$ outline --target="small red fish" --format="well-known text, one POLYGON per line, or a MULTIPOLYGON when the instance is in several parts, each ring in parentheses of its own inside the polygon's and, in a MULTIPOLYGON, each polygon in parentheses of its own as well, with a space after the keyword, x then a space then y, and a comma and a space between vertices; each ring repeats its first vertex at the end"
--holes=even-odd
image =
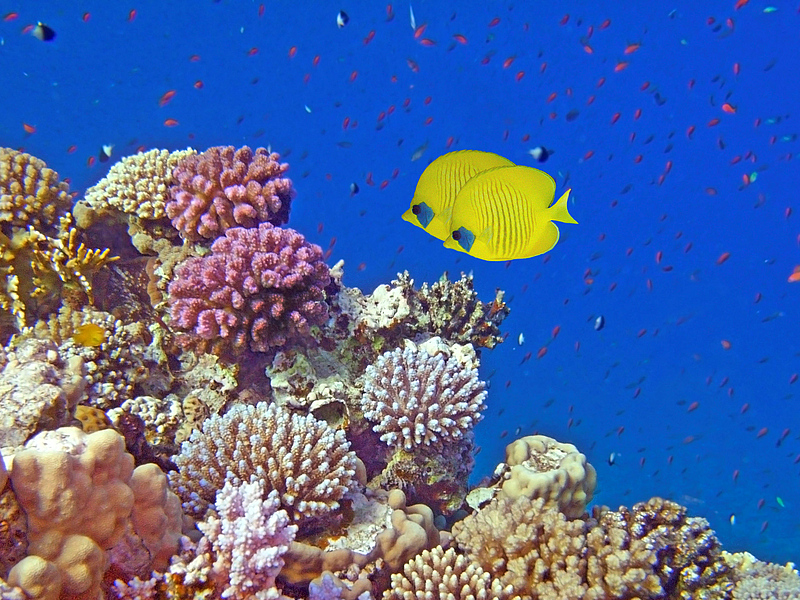
POLYGON ((163 94, 159 101, 159 106, 162 107, 169 103, 169 102, 175 95, 177 91, 173 89, 168 91, 163 94))

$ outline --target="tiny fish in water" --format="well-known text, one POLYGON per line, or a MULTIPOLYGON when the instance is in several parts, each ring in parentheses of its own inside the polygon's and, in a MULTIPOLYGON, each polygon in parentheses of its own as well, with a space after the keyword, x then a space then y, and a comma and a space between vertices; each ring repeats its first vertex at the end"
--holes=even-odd
POLYGON ((594 324, 594 328, 596 331, 600 331, 604 327, 605 323, 605 318, 601 315, 595 319, 594 324))
POLYGON ((609 466, 613 466, 615 463, 618 456, 619 455, 615 452, 611 452, 611 453, 608 458, 607 463, 608 461, 609 466))
POLYGON ((114 146, 113 144, 106 144, 101 147, 98 157, 100 162, 107 162, 111 156, 114 146))
POLYGON ((53 40, 56 36, 56 32, 51 28, 42 22, 38 22, 31 32, 34 37, 41 41, 48 42, 53 40))
POLYGON ((540 163, 545 163, 553 152, 552 150, 549 150, 543 146, 538 146, 534 148, 529 150, 528 151, 532 158, 540 163))
POLYGON ((337 25, 340 29, 344 27, 348 24, 349 20, 349 16, 342 10, 340 10, 337 15, 336 21, 337 25))

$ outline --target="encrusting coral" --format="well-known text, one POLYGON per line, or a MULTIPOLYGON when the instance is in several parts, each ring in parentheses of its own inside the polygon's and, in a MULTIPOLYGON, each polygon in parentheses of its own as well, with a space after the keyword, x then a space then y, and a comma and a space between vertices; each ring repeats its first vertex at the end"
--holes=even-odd
POLYGON ((73 410, 83 394, 85 389, 84 366, 80 358, 64 360, 53 341, 44 339, 29 339, 20 341, 6 357, 0 373, 0 448, 7 454, 22 447, 33 434, 42 429, 54 429, 70 423, 73 410))
POLYGON ((385 353, 374 364, 367 367, 362 402, 365 418, 376 423, 372 429, 381 434, 380 439, 390 446, 409 450, 415 446, 437 444, 459 440, 480 420, 486 394, 484 383, 479 380, 477 369, 466 368, 455 356, 445 358, 443 354, 431 356, 424 350, 408 347, 385 353))
POLYGON ((335 430, 312 416, 300 416, 273 404, 260 403, 255 406, 237 405, 221 417, 214 415, 204 422, 202 431, 195 430, 188 441, 184 442, 175 460, 179 470, 169 474, 170 480, 184 503, 185 511, 197 516, 203 516, 226 480, 246 482, 261 480, 267 483, 266 493, 276 489, 280 495, 281 507, 289 513, 294 523, 302 526, 307 521, 325 516, 332 518, 343 496, 354 484, 357 463, 342 430, 335 430))
POLYGON ((556 506, 569 518, 576 518, 582 515, 588 503, 592 498, 596 484, 596 472, 593 466, 587 462, 586 457, 572 444, 558 442, 546 436, 535 435, 523 437, 506 446, 506 460, 501 477, 501 485, 498 495, 516 499, 522 497, 531 501, 540 498, 544 499, 546 507, 556 506))
POLYGON ((271 348, 283 346, 291 341, 300 343, 311 338, 311 327, 322 324, 329 314, 324 291, 330 280, 328 267, 323 261, 321 247, 307 242, 303 236, 294 230, 277 228, 267 222, 253 229, 232 228, 212 244, 211 255, 187 259, 175 269, 175 278, 169 285, 169 302, 173 326, 191 333, 184 338, 187 345, 211 349, 218 353, 228 350, 238 352, 248 349, 255 352, 266 352, 271 348))
POLYGON ((28 519, 28 555, 10 569, 8 582, 36 598, 78 598, 99 597, 104 574, 111 563, 130 575, 140 569, 163 568, 176 551, 182 520, 179 500, 167 487, 166 476, 154 464, 133 469, 133 457, 127 453, 121 436, 111 429, 87 435, 74 427, 40 433, 26 444, 26 448, 14 455, 11 480, 15 494, 28 519))
POLYGON ((171 188, 171 198, 166 205, 166 211, 174 226, 188 240, 216 239, 234 226, 255 227, 262 223, 281 225, 288 221, 291 200, 295 196, 291 180, 283 176, 289 165, 279 162, 281 156, 258 147, 255 151, 246 146, 236 150, 231 146, 225 147, 213 147, 200 154, 184 157, 173 170, 174 184, 171 188))

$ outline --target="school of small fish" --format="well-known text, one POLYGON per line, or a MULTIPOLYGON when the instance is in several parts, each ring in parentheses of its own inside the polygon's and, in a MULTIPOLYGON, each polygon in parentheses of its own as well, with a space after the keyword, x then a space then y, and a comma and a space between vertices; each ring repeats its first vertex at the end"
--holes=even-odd
MULTIPOLYGON (((759 540, 785 563, 787 548, 800 547, 800 423, 796 406, 800 384, 800 242, 797 165, 800 137, 791 113, 800 103, 796 65, 800 63, 800 10, 794 5, 728 0, 702 7, 620 5, 612 2, 484 5, 365 3, 313 8, 256 3, 234 11, 217 1, 199 4, 186 14, 146 2, 90 4, 55 10, 11 0, 0 16, 0 45, 8 109, 0 117, 7 144, 40 156, 62 173, 86 172, 70 189, 93 184, 117 158, 156 146, 174 149, 236 142, 280 148, 299 193, 292 226, 315 234, 328 259, 346 258, 348 284, 372 289, 407 268, 417 282, 434 281, 444 272, 470 271, 482 298, 501 287, 512 310, 509 341, 481 357, 491 391, 488 415, 477 430, 483 446, 478 469, 502 460, 500 438, 539 432, 577 443, 599 468, 602 501, 613 505, 647 493, 673 497, 706 517, 722 512, 721 538, 759 540), (399 223, 398 215, 404 220, 430 233, 431 239, 399 223), (135 54, 147 50, 162 53, 154 61, 135 54)), ((103 344, 107 332, 87 323, 73 330, 72 342, 89 348, 103 344)))

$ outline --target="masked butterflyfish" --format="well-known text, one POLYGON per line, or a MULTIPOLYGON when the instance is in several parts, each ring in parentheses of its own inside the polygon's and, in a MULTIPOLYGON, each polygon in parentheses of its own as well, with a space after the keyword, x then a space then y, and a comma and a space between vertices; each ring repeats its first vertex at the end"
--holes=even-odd
POLYGON ((555 246, 559 238, 559 230, 552 221, 577 224, 568 212, 567 203, 571 189, 566 191, 551 207, 555 195, 556 183, 550 175, 537 169, 524 166, 492 168, 475 176, 464 185, 453 204, 448 236, 444 243, 445 247, 460 251, 482 260, 499 261, 527 258, 545 253, 555 246))
POLYGON ((514 166, 512 162, 494 153, 470 150, 451 152, 437 158, 423 172, 419 180, 409 209, 402 215, 403 219, 426 230, 430 234, 441 240, 445 240, 450 234, 448 224, 453 204, 460 189, 477 174, 490 168, 514 166))

